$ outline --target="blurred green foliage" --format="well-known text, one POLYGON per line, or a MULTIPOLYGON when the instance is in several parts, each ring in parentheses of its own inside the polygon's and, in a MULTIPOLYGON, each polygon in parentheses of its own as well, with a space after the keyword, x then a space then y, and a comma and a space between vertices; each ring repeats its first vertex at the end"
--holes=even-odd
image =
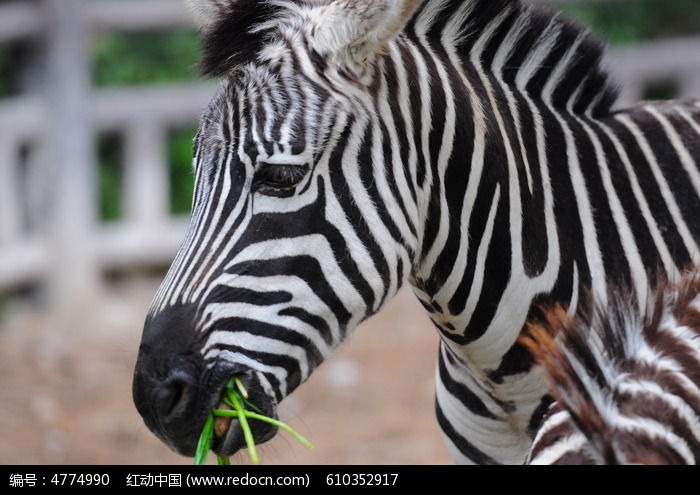
POLYGON ((613 44, 622 44, 645 40, 693 34, 697 35, 700 30, 700 0, 629 0, 624 1, 564 3, 556 7, 590 27, 592 31, 613 44))
POLYGON ((94 51, 94 82, 98 86, 130 85, 169 82, 180 80, 190 80, 196 77, 198 54, 198 40, 194 30, 182 29, 168 32, 119 34, 115 33, 102 36, 96 40, 94 51))
POLYGON ((106 134, 98 136, 97 142, 97 154, 99 158, 98 168, 99 210, 101 220, 110 221, 119 219, 122 215, 123 167, 123 143, 121 137, 117 134, 106 134))

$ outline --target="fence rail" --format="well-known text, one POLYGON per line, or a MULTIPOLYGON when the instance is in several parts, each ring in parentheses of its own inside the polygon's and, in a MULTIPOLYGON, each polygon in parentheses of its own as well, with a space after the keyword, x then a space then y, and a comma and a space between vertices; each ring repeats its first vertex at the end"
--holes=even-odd
MULTIPOLYGON (((169 214, 169 179, 167 169, 166 130, 195 123, 214 90, 210 83, 193 83, 97 90, 91 86, 88 47, 91 37, 100 32, 168 30, 191 25, 182 0, 23 0, 0 3, 0 43, 39 39, 45 41, 46 88, 0 101, 0 293, 33 282, 45 284, 58 305, 95 290, 103 270, 166 264, 173 257, 184 232, 186 219, 169 214), (106 225, 97 219, 95 137, 99 132, 116 132, 122 136, 125 150, 123 206, 123 219, 106 225)), ((621 105, 642 99, 649 85, 668 83, 677 88, 679 97, 700 97, 700 36, 660 41, 611 50, 607 63, 623 89, 621 105)), ((561 0, 549 3, 572 3, 561 0)))
MULTIPOLYGON (((81 15, 94 30, 140 31, 149 30, 168 29, 191 26, 191 18, 184 6, 184 2, 179 0, 105 0, 99 1, 85 2, 81 9, 81 15)), ((0 43, 23 38, 36 37, 47 30, 50 21, 44 5, 40 2, 33 2, 26 0, 17 0, 0 5, 0 43)))

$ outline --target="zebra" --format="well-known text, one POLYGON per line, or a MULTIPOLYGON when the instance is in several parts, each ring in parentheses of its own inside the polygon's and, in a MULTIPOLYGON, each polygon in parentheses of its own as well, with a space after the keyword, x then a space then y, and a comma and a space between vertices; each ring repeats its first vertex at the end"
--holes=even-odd
POLYGON ((644 304, 638 304, 628 290, 617 288, 607 307, 596 305, 593 311, 580 311, 572 318, 563 307, 557 306, 546 312, 544 320, 530 325, 519 341, 533 353, 556 400, 547 412, 538 430, 526 460, 526 464, 697 464, 700 460, 700 272, 685 274, 679 283, 657 282, 657 293, 650 293, 644 304))
MULTIPOLYGON (((134 372, 133 399, 146 424, 171 450, 193 456, 201 427, 232 374, 241 379, 261 413, 275 417, 278 404, 304 382, 365 319, 379 311, 407 283, 426 310, 440 336, 435 381, 435 416, 450 454, 460 464, 522 464, 551 398, 519 336, 527 323, 541 318, 539 307, 559 303, 573 313, 588 290, 605 306, 610 282, 629 286, 640 301, 658 272, 672 279, 698 262, 700 230, 700 102, 647 103, 625 110, 614 109, 616 90, 601 62, 605 46, 581 27, 557 13, 516 0, 191 0, 203 33, 202 73, 222 81, 202 119, 194 144, 195 191, 189 230, 147 314, 134 372)), ((245 445, 236 422, 211 444, 214 452, 228 456, 245 445)), ((253 434, 257 444, 273 438, 276 428, 254 421, 253 434)))

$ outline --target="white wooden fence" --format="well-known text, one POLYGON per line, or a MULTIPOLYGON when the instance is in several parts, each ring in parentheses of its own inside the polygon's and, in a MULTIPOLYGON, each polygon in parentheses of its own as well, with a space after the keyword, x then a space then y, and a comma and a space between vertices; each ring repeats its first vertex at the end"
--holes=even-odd
MULTIPOLYGON (((79 299, 99 288, 104 270, 168 264, 184 234, 186 219, 169 215, 169 180, 166 147, 167 129, 195 123, 214 90, 211 84, 199 83, 97 90, 92 87, 89 48, 92 37, 98 32, 163 30, 188 26, 190 22, 182 0, 13 0, 0 3, 0 43, 32 38, 46 40, 46 70, 43 89, 0 101, 0 294, 31 283, 46 287, 51 301, 58 305, 79 299), (116 132, 122 136, 125 149, 123 216, 118 222, 106 224, 98 221, 95 138, 100 132, 116 132)), ((700 36, 662 41, 611 51, 608 63, 623 87, 623 104, 641 99, 650 84, 672 83, 682 97, 700 97, 700 36)))

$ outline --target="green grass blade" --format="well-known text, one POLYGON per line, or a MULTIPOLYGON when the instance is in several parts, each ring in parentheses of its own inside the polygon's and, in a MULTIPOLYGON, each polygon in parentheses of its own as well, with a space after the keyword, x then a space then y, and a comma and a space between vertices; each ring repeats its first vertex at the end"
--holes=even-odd
POLYGON ((241 380, 237 377, 234 377, 234 382, 240 394, 244 399, 248 399, 249 396, 247 390, 244 386, 241 380))
POLYGON ((260 464, 260 459, 257 453, 256 447, 252 432, 246 416, 246 412, 239 400, 237 394, 230 394, 234 407, 238 413, 239 422, 243 431, 246 444, 248 448, 252 464, 260 464))
POLYGON ((262 415, 249 411, 244 411, 244 413, 247 418, 260 420, 276 426, 290 434, 309 450, 313 450, 313 444, 304 437, 290 426, 287 424, 281 421, 262 415))
MULTIPOLYGON (((255 412, 262 414, 262 411, 257 407, 249 401, 245 399, 241 399, 239 396, 239 400, 242 400, 243 405, 246 410, 251 409, 255 412)), ((228 397, 223 399, 224 404, 228 405, 228 406, 233 408, 234 406, 232 401, 231 401, 228 397)))
POLYGON ((243 401, 246 408, 251 409, 255 412, 262 414, 262 411, 257 407, 249 401, 244 399, 243 401))
POLYGON ((230 465, 230 460, 228 457, 217 455, 217 461, 218 465, 230 465))
POLYGON ((233 410, 219 409, 217 409, 212 410, 212 411, 215 416, 233 417, 236 418, 238 417, 238 411, 233 410))
POLYGON ((194 463, 196 465, 206 465, 208 453, 211 447, 215 418, 213 413, 210 413, 205 423, 197 445, 194 463))

